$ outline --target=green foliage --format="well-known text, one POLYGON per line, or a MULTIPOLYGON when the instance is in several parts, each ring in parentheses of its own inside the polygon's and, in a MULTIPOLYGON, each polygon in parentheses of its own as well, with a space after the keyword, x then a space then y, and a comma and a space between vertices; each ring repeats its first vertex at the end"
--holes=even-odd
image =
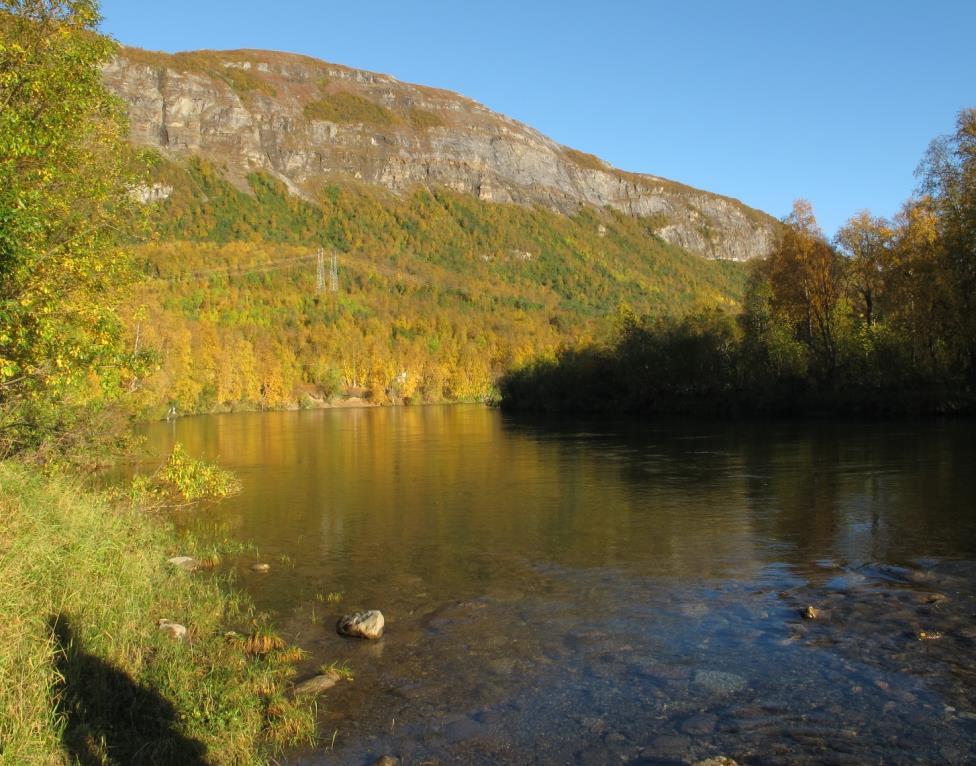
POLYGON ((307 119, 349 124, 361 124, 374 127, 388 127, 398 123, 399 119, 395 113, 385 107, 357 94, 341 91, 322 96, 318 99, 307 104, 304 108, 304 114, 307 119))
POLYGON ((149 477, 138 476, 133 480, 132 493, 137 502, 144 504, 148 502, 169 504, 176 503, 193 503, 205 500, 219 500, 240 492, 240 484, 233 473, 216 465, 190 456, 181 444, 177 443, 167 459, 155 474, 149 477))
POLYGON ((89 408, 122 396, 135 382, 143 363, 125 348, 123 328, 114 309, 122 287, 129 281, 128 260, 119 232, 134 233, 136 220, 130 187, 139 180, 125 138, 127 130, 121 107, 100 84, 100 65, 114 52, 113 43, 93 33, 99 16, 92 0, 17 0, 0 3, 0 213, 0 447, 9 452, 61 439, 83 421, 89 408))

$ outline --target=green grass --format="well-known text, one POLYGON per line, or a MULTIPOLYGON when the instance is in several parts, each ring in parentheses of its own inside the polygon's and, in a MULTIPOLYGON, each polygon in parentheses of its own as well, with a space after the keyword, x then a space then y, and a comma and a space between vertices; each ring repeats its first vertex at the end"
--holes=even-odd
POLYGON ((341 92, 326 95, 307 104, 303 110, 307 119, 350 124, 362 124, 377 127, 388 127, 398 123, 399 119, 392 111, 364 97, 349 92, 341 92))
POLYGON ((567 147, 563 149, 563 154, 581 168, 586 169, 600 171, 607 171, 607 166, 599 158, 592 154, 573 149, 567 147))
POLYGON ((36 470, 11 462, 0 464, 0 568, 4 579, 0 603, 0 764, 136 763, 261 764, 279 747, 309 740, 314 734, 314 712, 311 706, 287 700, 285 692, 291 670, 277 655, 250 656, 225 638, 226 627, 253 624, 249 603, 211 575, 188 573, 168 566, 166 557, 185 552, 168 526, 146 513, 83 489, 79 481, 41 476, 36 470), (189 633, 181 642, 156 627, 162 618, 183 624, 189 633))
POLYGON ((341 680, 350 681, 354 681, 354 672, 351 667, 347 662, 333 661, 332 663, 321 665, 318 671, 323 674, 335 673, 341 680))
POLYGON ((408 110, 407 117, 409 124, 416 130, 423 131, 431 128, 442 127, 446 125, 444 119, 437 113, 417 107, 413 107, 408 110))

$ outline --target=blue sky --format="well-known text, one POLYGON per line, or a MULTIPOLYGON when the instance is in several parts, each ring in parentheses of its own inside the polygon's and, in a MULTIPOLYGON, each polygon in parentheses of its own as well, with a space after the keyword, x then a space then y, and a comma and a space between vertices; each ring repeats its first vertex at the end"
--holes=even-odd
POLYGON ((104 30, 123 43, 156 50, 263 48, 303 53, 338 63, 392 74, 402 80, 452 89, 533 126, 560 142, 597 155, 626 170, 653 173, 738 198, 781 218, 796 197, 808 197, 828 235, 859 209, 892 216, 915 187, 913 172, 931 138, 951 130, 958 110, 976 104, 976 2, 943 0, 724 2, 527 0, 327 2, 268 0, 103 0, 104 30))

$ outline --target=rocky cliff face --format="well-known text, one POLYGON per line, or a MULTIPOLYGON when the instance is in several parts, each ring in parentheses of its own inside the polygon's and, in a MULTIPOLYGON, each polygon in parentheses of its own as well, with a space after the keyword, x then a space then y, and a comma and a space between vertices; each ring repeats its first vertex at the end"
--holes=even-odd
POLYGON ((265 171, 281 179, 296 194, 310 195, 321 184, 351 178, 399 193, 418 185, 443 186, 493 202, 544 205, 568 214, 586 205, 653 219, 659 237, 702 256, 745 261, 768 252, 777 223, 771 218, 732 199, 687 187, 658 177, 621 172, 595 157, 564 147, 531 128, 453 93, 399 82, 393 77, 343 67, 300 56, 258 51, 204 52, 170 55, 125 48, 103 73, 108 86, 128 103, 132 140, 178 160, 197 154, 222 168, 230 180, 242 184, 248 172, 265 171))

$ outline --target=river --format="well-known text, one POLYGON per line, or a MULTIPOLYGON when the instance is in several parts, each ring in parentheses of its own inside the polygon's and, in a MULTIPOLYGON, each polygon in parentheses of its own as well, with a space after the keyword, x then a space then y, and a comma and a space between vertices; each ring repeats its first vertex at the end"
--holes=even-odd
POLYGON ((480 406, 326 410, 199 417, 154 425, 147 432, 150 448, 162 455, 174 439, 233 470, 243 482, 243 493, 211 509, 180 514, 177 522, 202 537, 252 542, 258 550, 230 563, 259 608, 272 614, 285 635, 310 653, 299 675, 333 660, 347 663, 355 675, 320 699, 321 743, 290 757, 293 764, 366 764, 386 753, 406 763, 607 764, 687 764, 719 753, 749 764, 976 763, 976 424, 970 421, 833 422, 585 421, 514 417, 480 406), (388 630, 378 643, 340 638, 334 628, 338 615, 360 608, 382 609, 388 630), (255 559, 273 565, 266 575, 248 570, 255 559), (808 605, 820 610, 818 619, 803 619, 808 605))

